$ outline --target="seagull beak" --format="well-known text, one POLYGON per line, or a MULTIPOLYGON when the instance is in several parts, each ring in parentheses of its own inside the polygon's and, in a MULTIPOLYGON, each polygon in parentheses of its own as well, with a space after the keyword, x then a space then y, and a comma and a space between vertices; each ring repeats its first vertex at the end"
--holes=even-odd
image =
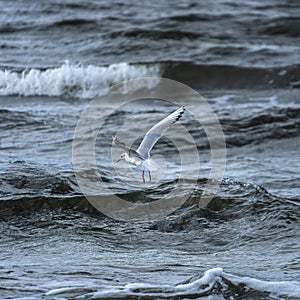
POLYGON ((119 157, 116 161, 116 162, 120 162, 122 159, 122 157, 119 157))

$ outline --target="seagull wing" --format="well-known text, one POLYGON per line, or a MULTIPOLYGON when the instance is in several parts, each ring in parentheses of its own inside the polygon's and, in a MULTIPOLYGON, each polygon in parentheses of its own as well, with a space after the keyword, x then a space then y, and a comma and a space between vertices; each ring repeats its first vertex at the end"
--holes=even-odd
POLYGON ((181 118, 185 110, 184 106, 178 109, 171 114, 166 117, 151 128, 146 134, 144 138, 138 148, 136 152, 144 159, 146 159, 150 157, 150 153, 153 147, 157 142, 160 139, 170 126, 181 118))
POLYGON ((124 143, 119 140, 118 140, 116 136, 114 136, 112 137, 113 141, 113 144, 125 150, 129 155, 130 156, 136 156, 140 158, 142 157, 137 152, 137 151, 129 147, 124 143))

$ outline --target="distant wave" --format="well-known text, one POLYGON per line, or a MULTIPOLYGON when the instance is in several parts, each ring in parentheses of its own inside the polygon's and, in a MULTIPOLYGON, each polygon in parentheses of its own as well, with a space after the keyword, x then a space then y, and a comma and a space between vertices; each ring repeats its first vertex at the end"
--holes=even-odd
POLYGON ((44 69, 31 69, 18 71, 8 70, 0 70, 0 96, 10 96, 14 95, 25 96, 54 96, 73 97, 87 99, 92 98, 101 91, 123 81, 141 77, 154 76, 169 78, 186 84, 194 88, 201 89, 214 89, 231 88, 235 89, 254 88, 300 88, 300 66, 298 65, 270 68, 242 67, 230 65, 195 64, 194 62, 182 61, 162 61, 158 63, 137 63, 133 64, 125 63, 113 64, 108 66, 82 65, 71 64, 67 62, 59 67, 44 69))
POLYGON ((63 297, 70 294, 83 297, 87 299, 95 298, 100 299, 104 298, 133 299, 156 299, 160 298, 185 299, 208 299, 209 296, 221 296, 213 299, 227 299, 231 298, 254 299, 278 299, 278 297, 298 297, 300 294, 300 282, 296 281, 285 281, 275 282, 265 281, 249 277, 243 277, 230 274, 225 272, 220 268, 213 268, 205 272, 203 276, 198 279, 192 280, 190 282, 173 286, 167 285, 140 283, 131 283, 121 286, 108 286, 101 289, 94 286, 77 286, 75 287, 70 284, 66 283, 62 287, 50 290, 45 294, 48 296, 59 296, 63 297))
POLYGON ((123 36, 131 38, 149 38, 155 40, 162 40, 166 39, 171 40, 192 39, 196 39, 203 36, 205 34, 200 34, 192 32, 187 31, 173 30, 164 31, 162 30, 147 30, 137 29, 133 29, 125 32, 123 31, 116 31, 111 33, 109 37, 114 38, 121 36, 123 36))
POLYGON ((61 96, 83 98, 92 98, 102 90, 120 82, 140 77, 151 76, 160 76, 160 69, 159 65, 131 65, 127 63, 112 64, 108 66, 80 65, 74 65, 67 62, 58 67, 43 70, 37 69, 32 69, 21 71, 0 70, 0 96, 9 96, 13 95, 28 96, 61 96))
POLYGON ((198 89, 258 89, 281 88, 300 88, 300 65, 296 64, 283 66, 273 67, 239 66, 231 64, 195 64, 194 62, 186 61, 178 61, 176 62, 171 61, 161 63, 163 72, 162 76, 182 82, 198 89))

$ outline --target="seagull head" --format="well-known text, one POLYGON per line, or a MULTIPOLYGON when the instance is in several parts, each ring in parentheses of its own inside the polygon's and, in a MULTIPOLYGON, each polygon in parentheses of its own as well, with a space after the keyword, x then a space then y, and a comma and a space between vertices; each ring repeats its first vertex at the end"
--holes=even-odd
POLYGON ((118 158, 116 162, 120 162, 122 160, 126 160, 130 157, 129 156, 128 154, 124 152, 124 154, 123 152, 119 158, 118 158))

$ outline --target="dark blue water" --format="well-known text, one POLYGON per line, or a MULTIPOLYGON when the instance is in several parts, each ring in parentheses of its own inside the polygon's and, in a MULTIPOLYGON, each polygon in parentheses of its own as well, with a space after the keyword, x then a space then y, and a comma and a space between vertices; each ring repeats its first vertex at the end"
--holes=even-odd
MULTIPOLYGON (((224 0, 163 2, 105 1, 52 1, 0 1, 0 126, 1 130, 0 149, 0 299, 7 299, 296 299, 300 298, 299 226, 300 68, 300 25, 298 1, 246 1, 239 3, 224 0), (201 113, 201 106, 194 98, 184 99, 187 111, 180 122, 193 136, 198 150, 201 160, 200 174, 196 185, 186 178, 186 189, 194 189, 189 198, 173 213, 152 221, 126 222, 110 218, 95 209, 84 197, 75 177, 72 159, 72 145, 76 124, 94 96, 120 82, 147 76, 165 77, 184 83, 198 91, 213 109, 223 129, 227 148, 226 170, 217 192, 208 206, 199 208, 198 204, 208 178, 211 156, 206 134, 192 118, 192 113, 201 113)), ((140 182, 140 174, 123 162, 112 172, 112 163, 103 153, 111 153, 111 136, 125 124, 134 132, 145 132, 157 119, 173 111, 173 105, 152 100, 118 108, 99 133, 96 145, 97 161, 101 176, 112 192, 133 203, 159 200, 169 194, 177 184, 180 160, 172 139, 163 138, 153 151, 154 155, 163 155, 165 170, 153 174, 155 185, 127 185, 121 180, 127 176, 134 182, 140 182)), ((99 122, 105 118, 112 104, 108 101, 99 107, 99 122)), ((173 96, 175 102, 182 104, 182 94, 173 96)), ((191 162, 189 172, 193 173, 196 168, 191 162)), ((119 149, 114 149, 116 155, 123 152, 119 149)))

